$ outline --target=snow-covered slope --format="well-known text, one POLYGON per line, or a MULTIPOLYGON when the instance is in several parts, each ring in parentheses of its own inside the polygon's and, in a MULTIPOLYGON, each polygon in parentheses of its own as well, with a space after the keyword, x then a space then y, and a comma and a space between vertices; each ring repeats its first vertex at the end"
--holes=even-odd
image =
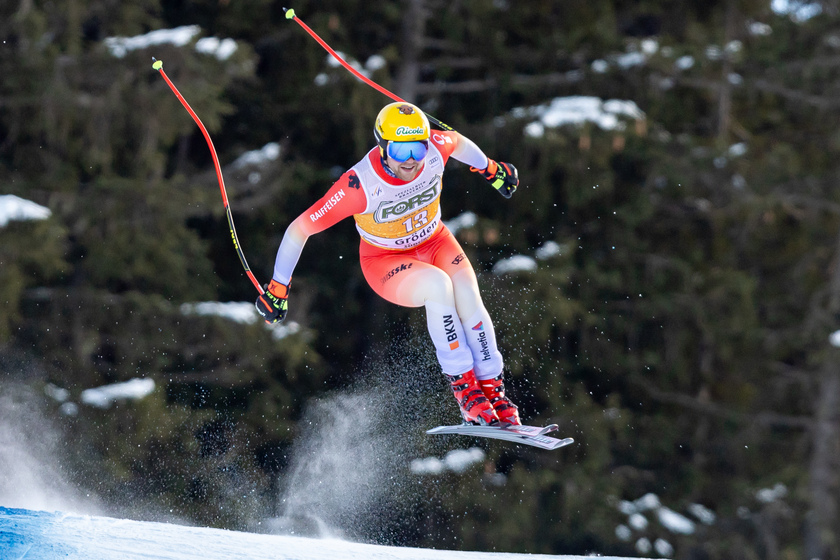
POLYGON ((0 557, 4 560, 47 560, 68 559, 91 560, 379 560, 508 560, 571 559, 580 557, 450 551, 379 546, 330 539, 326 540, 287 536, 256 534, 169 524, 35 511, 0 507, 0 557))

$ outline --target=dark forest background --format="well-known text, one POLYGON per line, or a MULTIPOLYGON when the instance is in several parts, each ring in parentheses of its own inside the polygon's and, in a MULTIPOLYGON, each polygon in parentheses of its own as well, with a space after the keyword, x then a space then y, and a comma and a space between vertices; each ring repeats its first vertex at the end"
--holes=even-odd
POLYGON ((150 62, 156 56, 210 130, 222 163, 240 242, 256 277, 267 282, 284 228, 372 146, 372 121, 387 98, 327 61, 327 54, 271 0, 10 0, 0 4, 0 189, 51 209, 48 220, 12 222, 0 230, 0 355, 3 390, 24 385, 40 396, 36 404, 61 432, 61 470, 111 512, 236 529, 264 530, 263 520, 284 516, 289 486, 317 453, 302 443, 363 414, 371 419, 345 448, 323 447, 360 460, 330 473, 330 483, 352 487, 360 469, 375 474, 356 493, 378 496, 339 516, 351 538, 411 546, 541 553, 636 555, 638 538, 669 540, 678 559, 840 558, 840 352, 828 338, 840 328, 840 16, 836 0, 810 3, 822 12, 806 21, 772 11, 769 0, 674 1, 510 0, 298 1, 289 7, 336 49, 363 65, 375 55, 385 61, 370 77, 473 139, 490 157, 517 165, 523 185, 508 202, 462 164, 450 163, 443 200, 444 220, 473 211, 478 221, 457 234, 475 267, 507 361, 509 390, 529 423, 556 422, 577 444, 551 453, 506 444, 424 436, 423 430, 459 418, 426 342, 424 314, 380 302, 365 283, 358 266, 358 238, 349 220, 310 240, 294 276, 289 319, 301 328, 279 340, 262 324, 183 314, 181 304, 204 301, 251 301, 256 295, 233 249, 207 144, 150 62), (573 94, 634 101, 646 116, 619 129, 548 127, 536 138, 523 132, 537 117, 520 110, 573 94), (140 377, 154 378, 157 390, 147 398, 65 415, 44 387, 66 388, 75 403, 83 390, 140 377), (410 461, 467 445, 483 446, 487 462, 464 473, 419 477, 407 470, 410 461), (627 526, 626 504, 648 494, 695 522, 695 531, 674 535, 648 511, 649 526, 627 526), (201 30, 187 46, 165 44, 113 56, 104 40, 197 24, 201 30), (530 255, 550 241, 561 250, 530 271, 493 275, 492 265, 512 255, 530 255), (200 37, 233 38, 239 48, 227 60, 195 51, 200 37), (233 165, 239 156, 273 142, 280 144, 280 157, 263 164, 233 165), (690 515, 697 503, 715 516, 705 523, 690 515))

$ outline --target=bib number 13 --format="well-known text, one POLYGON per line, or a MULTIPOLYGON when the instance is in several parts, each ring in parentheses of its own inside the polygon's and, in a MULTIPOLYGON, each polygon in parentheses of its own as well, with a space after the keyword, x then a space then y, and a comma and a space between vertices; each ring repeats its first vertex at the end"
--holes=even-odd
POLYGON ((410 233, 424 226, 428 223, 427 211, 424 210, 420 212, 404 221, 403 224, 406 229, 406 233, 410 233))

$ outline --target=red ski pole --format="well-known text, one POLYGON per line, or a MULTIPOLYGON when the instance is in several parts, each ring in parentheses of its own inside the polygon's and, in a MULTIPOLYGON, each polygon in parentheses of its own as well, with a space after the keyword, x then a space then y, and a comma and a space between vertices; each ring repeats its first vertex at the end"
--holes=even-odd
POLYGON ((248 277, 261 295, 265 292, 250 269, 240 245, 239 241, 235 228, 233 218, 228 199, 221 169, 215 148, 210 135, 201 121, 182 95, 163 70, 163 63, 153 57, 153 69, 158 71, 170 88, 193 119, 203 134, 206 140, 212 156, 224 206, 226 213, 232 239, 236 251, 248 277))
MULTIPOLYGON (((397 102, 407 102, 398 96, 365 76, 350 65, 340 56, 319 36, 298 17, 296 15, 294 9, 290 9, 283 7, 287 19, 293 20, 297 23, 346 69, 363 82, 397 102)), ((424 112, 431 123, 441 130, 450 131, 454 131, 454 129, 431 115, 424 112)))

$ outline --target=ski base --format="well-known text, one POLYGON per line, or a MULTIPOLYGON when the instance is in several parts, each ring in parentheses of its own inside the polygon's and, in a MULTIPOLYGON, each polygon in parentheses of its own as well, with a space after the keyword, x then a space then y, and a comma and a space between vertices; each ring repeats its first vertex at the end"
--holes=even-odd
POLYGON ((555 423, 544 427, 506 424, 497 426, 481 426, 466 424, 461 425, 441 426, 427 430, 427 434, 439 435, 444 434, 452 434, 490 438, 514 442, 549 450, 556 449, 574 443, 574 438, 568 438, 560 439, 544 435, 559 428, 555 423))

